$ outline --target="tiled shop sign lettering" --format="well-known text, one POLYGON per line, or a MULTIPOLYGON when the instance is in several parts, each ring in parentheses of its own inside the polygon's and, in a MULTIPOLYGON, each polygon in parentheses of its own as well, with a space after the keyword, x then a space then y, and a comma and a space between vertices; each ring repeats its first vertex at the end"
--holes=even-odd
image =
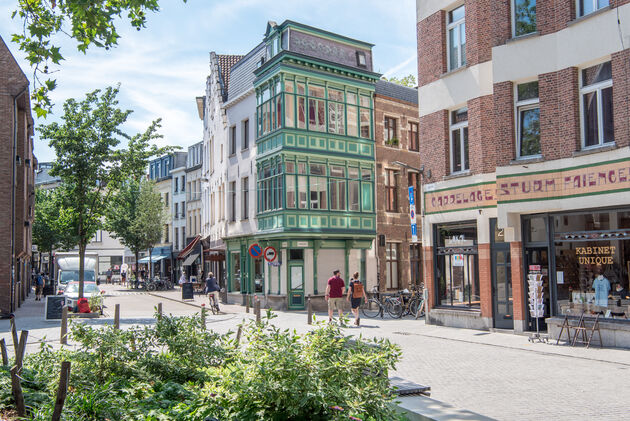
POLYGON ((440 190, 429 192, 425 192, 425 213, 428 214, 486 207, 495 207, 497 202, 494 182, 458 187, 452 189, 440 190))
POLYGON ((598 165, 570 168, 562 170, 510 175, 497 177, 497 195, 499 203, 504 203, 520 201, 541 200, 596 194, 602 194, 630 188, 630 159, 621 159, 623 160, 612 161, 598 165))

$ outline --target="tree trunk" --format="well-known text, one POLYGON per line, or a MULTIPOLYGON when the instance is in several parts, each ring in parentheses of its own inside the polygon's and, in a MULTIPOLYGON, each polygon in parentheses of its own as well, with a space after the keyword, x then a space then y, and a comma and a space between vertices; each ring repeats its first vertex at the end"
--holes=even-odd
POLYGON ((86 245, 81 241, 79 245, 79 288, 78 295, 79 299, 84 297, 84 271, 85 257, 86 245))
POLYGON ((53 253, 52 248, 49 252, 49 255, 48 270, 47 269, 49 280, 54 280, 53 263, 53 253))
POLYGON ((138 276, 139 268, 139 262, 138 264, 139 258, 139 251, 136 250, 134 253, 135 255, 135 282, 134 287, 139 281, 139 274, 138 276))
POLYGON ((153 247, 151 247, 148 249, 149 253, 149 279, 152 279, 153 277, 152 257, 152 253, 153 247))

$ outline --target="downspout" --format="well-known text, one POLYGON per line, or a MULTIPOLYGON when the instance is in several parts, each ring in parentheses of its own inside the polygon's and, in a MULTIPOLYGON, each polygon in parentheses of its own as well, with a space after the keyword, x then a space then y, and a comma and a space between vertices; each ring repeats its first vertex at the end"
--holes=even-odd
POLYGON ((17 95, 13 97, 13 103, 14 107, 13 112, 13 119, 14 125, 13 130, 12 161, 12 176, 11 199, 11 298, 10 311, 13 313, 15 304, 15 205, 16 185, 15 187, 16 179, 16 156, 18 132, 18 108, 17 101, 28 89, 28 83, 17 95))

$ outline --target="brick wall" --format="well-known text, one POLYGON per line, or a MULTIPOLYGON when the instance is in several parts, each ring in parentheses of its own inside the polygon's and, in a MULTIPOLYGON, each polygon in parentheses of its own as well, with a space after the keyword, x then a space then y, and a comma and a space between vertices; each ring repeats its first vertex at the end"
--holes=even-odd
POLYGON ((630 48, 622 51, 612 54, 613 94, 614 132, 615 141, 617 146, 621 147, 630 145, 630 48))
POLYGON ((436 80, 446 71, 446 34, 445 29, 446 15, 444 11, 439 11, 417 23, 418 74, 418 80, 419 86, 423 86, 436 80))
POLYGON ((425 171, 431 170, 432 174, 432 181, 440 180, 445 175, 449 174, 449 168, 448 111, 443 110, 421 117, 419 127, 420 147, 420 154, 425 164, 425 171))
POLYGON ((505 44, 507 40, 511 38, 512 29, 511 28, 511 20, 510 16, 511 12, 511 0, 495 0, 493 3, 492 9, 489 14, 491 14, 492 42, 493 47, 505 44))
POLYGON ((427 292, 426 313, 428 314, 429 310, 435 307, 435 286, 433 268, 434 262, 433 247, 427 246, 423 248, 423 275, 425 287, 427 288, 427 292))
MULTIPOLYGON (((497 156, 497 145, 508 141, 504 139, 497 139, 494 141, 487 141, 494 138, 494 129, 492 117, 494 109, 493 98, 491 94, 486 96, 480 97, 468 101, 469 146, 469 153, 470 173, 475 174, 490 173, 495 171, 497 156)), ((505 150, 500 152, 504 154, 505 150)))
MULTIPOLYGON (((410 141, 409 122, 418 123, 418 105, 412 104, 375 94, 374 108, 375 122, 375 135, 377 170, 377 234, 385 236, 387 242, 399 242, 399 289, 409 288, 410 272, 410 258, 409 247, 411 243, 411 238, 409 216, 409 205, 407 193, 408 178, 406 169, 390 164, 394 161, 399 161, 418 168, 422 165, 419 152, 409 150, 410 141), (385 168, 395 169, 398 173, 397 180, 397 200, 399 213, 386 212, 385 168), (397 146, 385 146, 384 117, 396 118, 397 126, 396 135, 400 141, 397 146)), ((385 247, 378 246, 378 255, 380 263, 380 290, 386 290, 386 264, 385 247)), ((419 219, 418 219, 418 229, 420 233, 419 219)))
POLYGON ((511 269, 512 291, 513 301, 513 320, 525 320, 526 302, 525 289, 523 271, 523 262, 522 260, 523 250, 521 242, 511 242, 510 245, 511 269))
POLYGON ((478 244, 479 277, 479 281, 480 308, 482 317, 491 318, 493 313, 492 286, 492 271, 491 260, 490 243, 478 244))
POLYGON ((546 160, 550 160, 571 157, 573 152, 580 149, 579 95, 578 74, 577 68, 567 68, 557 72, 553 72, 539 75, 540 121, 542 155, 546 160))
POLYGON ((465 1, 466 41, 466 54, 467 66, 473 66, 486 61, 491 60, 491 51, 493 39, 491 12, 494 0, 478 0, 474 1, 465 1))
POLYGON ((493 143, 495 146, 496 166, 503 166, 508 165, 511 160, 514 159, 516 150, 515 146, 514 101, 514 87, 513 83, 508 81, 494 84, 493 89, 493 114, 494 124, 493 143))

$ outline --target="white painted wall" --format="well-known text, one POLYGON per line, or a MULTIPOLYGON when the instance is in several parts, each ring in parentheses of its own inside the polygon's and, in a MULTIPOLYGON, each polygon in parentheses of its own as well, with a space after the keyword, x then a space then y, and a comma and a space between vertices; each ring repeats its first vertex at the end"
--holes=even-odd
MULTIPOLYGON (((185 219, 180 217, 181 213, 181 204, 185 203, 186 193, 181 191, 181 178, 185 176, 185 165, 171 170, 171 206, 172 224, 171 241, 173 245, 173 250, 181 250, 186 246, 182 242, 182 230, 185 229, 186 223, 185 219), (176 193, 175 189, 175 179, 180 184, 176 193), (178 215, 175 214, 175 203, 178 203, 178 215), (179 239, 175 241, 175 235, 176 227, 179 239)), ((185 236, 184 241, 185 243, 185 236)))

